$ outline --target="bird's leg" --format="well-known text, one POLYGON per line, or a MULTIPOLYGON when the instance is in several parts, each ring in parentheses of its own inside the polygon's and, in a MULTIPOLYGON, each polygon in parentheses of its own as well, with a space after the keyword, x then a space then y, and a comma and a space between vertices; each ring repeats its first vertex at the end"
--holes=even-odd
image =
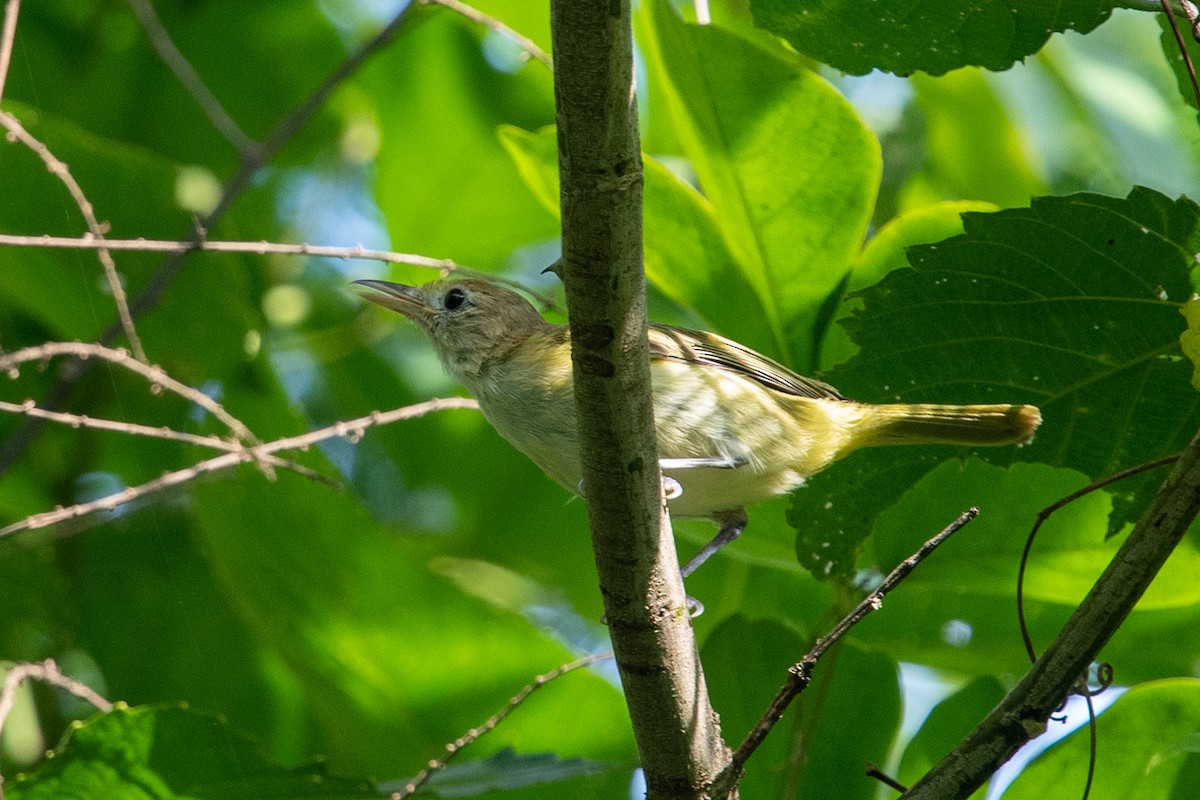
POLYGON ((744 508, 717 513, 712 517, 720 526, 717 535, 696 554, 683 568, 681 572, 684 579, 690 575, 714 554, 740 536, 745 529, 748 521, 744 508))

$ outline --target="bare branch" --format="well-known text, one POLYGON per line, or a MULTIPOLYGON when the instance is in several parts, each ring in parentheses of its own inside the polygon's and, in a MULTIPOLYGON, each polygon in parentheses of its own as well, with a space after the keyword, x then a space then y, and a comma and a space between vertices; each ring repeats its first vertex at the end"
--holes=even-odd
POLYGON ((15 693, 20 684, 31 678, 40 680, 56 687, 61 688, 82 699, 104 712, 112 711, 113 704, 85 684, 64 675, 53 660, 49 659, 39 663, 30 662, 17 664, 8 670, 0 695, 0 732, 2 732, 8 715, 15 704, 15 693))
POLYGON ((7 0, 3 25, 0 29, 0 100, 2 100, 5 83, 11 61, 11 57, 15 41, 16 26, 20 8, 20 0, 7 0))
POLYGON ((548 68, 553 70, 553 64, 549 55, 530 39, 519 33, 498 19, 490 16, 459 0, 419 0, 422 4, 431 5, 439 5, 456 12, 470 20, 506 37, 519 46, 527 58, 534 58, 541 62, 548 68))
POLYGON ((193 250, 260 255, 283 255, 345 259, 355 259, 412 265, 439 270, 443 276, 452 274, 481 279, 509 286, 535 298, 547 308, 555 308, 553 299, 538 294, 514 280, 466 267, 450 259, 441 259, 418 255, 365 248, 361 245, 347 246, 329 246, 306 244, 290 244, 261 241, 256 242, 199 240, 185 241, 134 239, 106 239, 101 242, 89 237, 26 236, 0 233, 0 246, 33 247, 56 249, 95 249, 99 247, 120 251, 183 253, 193 250))
POLYGON ((147 0, 128 0, 149 40, 163 61, 172 71, 221 135, 229 141, 240 154, 245 154, 258 146, 256 142, 246 135, 225 110, 218 99, 200 77, 190 63, 176 47, 153 7, 147 0))
POLYGON ((15 116, 0 110, 0 123, 16 141, 20 141, 41 158, 50 173, 58 178, 68 190, 83 216, 91 236, 101 242, 97 252, 117 308, 121 327, 135 356, 139 361, 147 362, 147 358, 133 321, 125 291, 110 252, 101 244, 108 225, 101 225, 95 215, 94 208, 64 162, 57 158, 45 144, 29 133, 15 116))
POLYGON ((77 428, 104 430, 132 435, 163 439, 207 447, 228 452, 233 452, 245 449, 240 443, 219 438, 215 436, 206 436, 177 431, 166 427, 157 427, 55 411, 39 408, 31 399, 19 404, 0 400, 0 412, 19 414, 43 419, 77 428))
POLYGON ((820 658, 858 623, 872 612, 882 607, 884 597, 905 579, 916 567, 945 541, 979 515, 979 509, 971 508, 923 545, 913 554, 896 566, 875 590, 869 594, 827 634, 819 638, 805 656, 789 669, 787 679, 758 722, 733 754, 729 764, 713 783, 712 798, 726 798, 740 779, 746 763, 792 702, 810 683, 813 669, 820 658))
POLYGON ((214 457, 187 468, 166 473, 155 479, 93 501, 34 515, 0 530, 0 539, 21 532, 43 528, 100 511, 111 511, 124 504, 161 490, 181 485, 202 475, 218 472, 248 462, 271 463, 269 457, 281 451, 302 450, 327 439, 338 437, 357 438, 368 428, 417 417, 440 410, 459 408, 479 408, 473 399, 454 397, 434 400, 385 412, 375 412, 368 416, 336 424, 304 434, 278 440, 214 457))
POLYGON ((159 367, 131 359, 126 350, 109 348, 98 344, 74 342, 51 342, 0 355, 0 372, 8 372, 12 378, 22 364, 30 362, 43 362, 51 358, 63 356, 74 356, 84 360, 95 357, 125 368, 147 379, 153 387, 161 387, 199 405, 227 426, 231 432, 245 441, 255 444, 259 441, 245 425, 209 396, 176 380, 159 367))
POLYGON ((563 665, 550 672, 538 676, 509 700, 509 702, 481 725, 471 729, 454 741, 445 745, 443 757, 431 761, 426 769, 419 773, 400 790, 390 795, 390 800, 404 800, 413 794, 430 779, 432 775, 446 767, 450 761, 463 749, 494 729, 532 694, 554 680, 579 669, 613 657, 612 652, 591 655, 563 665))

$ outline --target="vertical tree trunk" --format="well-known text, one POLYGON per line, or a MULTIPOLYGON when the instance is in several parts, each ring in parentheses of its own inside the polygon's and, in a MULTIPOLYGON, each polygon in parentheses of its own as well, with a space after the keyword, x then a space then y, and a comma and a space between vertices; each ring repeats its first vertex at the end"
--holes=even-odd
POLYGON ((563 231, 563 269, 573 346, 574 378, 578 408, 585 495, 606 615, 651 799, 706 797, 706 786, 728 761, 729 753, 720 736, 718 719, 709 702, 660 487, 650 393, 642 247, 642 168, 633 89, 630 0, 551 0, 563 231))

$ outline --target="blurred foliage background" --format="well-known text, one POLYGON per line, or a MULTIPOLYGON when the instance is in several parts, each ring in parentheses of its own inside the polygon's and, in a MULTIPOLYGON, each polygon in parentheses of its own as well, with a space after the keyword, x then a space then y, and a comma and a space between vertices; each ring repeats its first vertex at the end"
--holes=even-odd
MULTIPOLYGON (((868 760, 911 782, 946 752, 1025 670, 1013 603, 1017 557, 1038 510, 1092 480, 1182 448, 1200 424, 1190 365, 1179 348, 1198 242, 1196 110, 1180 91, 1170 36, 1156 16, 1096 1, 1012 35, 1011 52, 948 47, 936 12, 887 28, 875 4, 712 1, 710 27, 660 0, 637 8, 639 104, 646 157, 646 261, 653 318, 720 331, 864 401, 1036 402, 1047 420, 1032 447, 974 454, 939 447, 855 454, 788 498, 752 509, 749 533, 688 581, 708 611, 695 621, 708 678, 728 741, 739 741, 799 656, 879 576, 971 504, 983 515, 920 569, 819 669, 815 684, 751 763, 742 796, 872 798, 886 791, 861 774, 868 760), (876 27, 864 46, 842 12, 856 6, 876 27), (864 48, 891 60, 850 57, 864 48)), ((458 409, 327 441, 297 460, 342 485, 340 491, 283 470, 273 480, 247 464, 82 520, 0 539, 0 660, 56 659, 68 674, 131 706, 86 725, 53 761, 43 759, 91 709, 40 685, 23 684, 0 743, 9 797, 138 796, 129 764, 148 764, 165 786, 156 796, 303 796, 365 796, 412 775, 541 672, 607 647, 582 502, 568 497, 470 411, 458 409), (134 748, 157 727, 160 748, 134 748)), ((209 238, 375 247, 457 261, 555 296, 558 222, 552 74, 508 39, 441 7, 422 7, 297 131, 207 232, 209 238)), ((361 304, 346 288, 351 279, 431 280, 433 271, 354 260, 194 253, 137 326, 152 362, 220 401, 265 441, 457 391, 417 330, 361 304)), ((155 52, 129 5, 115 0, 44 0, 23 4, 2 105, 68 165, 115 238, 188 239, 241 159, 155 52)), ((1099 796, 1178 797, 1200 771, 1195 738, 1200 728, 1200 541, 1191 535, 1105 653, 1119 684, 1102 698, 1099 796)), ((248 137, 259 141, 403 7, 396 2, 167 0, 153 3, 167 33, 248 137)), ((429 791, 503 797, 638 797, 636 758, 614 670, 601 664, 549 684, 463 757, 470 762, 429 791)), ((1 414, 0 524, 103 496, 208 457, 198 446, 51 424, 1 414)), ((96 340, 116 316, 94 253, 0 246, 0 344, 6 352, 48 341, 96 340)), ((1075 503, 1041 532, 1027 585, 1034 642, 1047 644, 1114 552, 1161 473, 1075 503)), ((61 402, 68 412, 202 433, 223 432, 206 412, 114 366, 94 365, 61 402)), ((0 233, 80 236, 86 228, 71 198, 29 150, 0 144, 0 233)), ((1086 770, 1075 736, 1037 760, 1003 796, 1077 796, 1086 770)), ((474 5, 551 50, 545 4, 482 0, 474 5)), ((3 379, 3 400, 42 400, 59 380, 59 362, 29 365, 3 379)), ((161 254, 117 253, 125 288, 136 298, 161 272, 161 254)), ((685 558, 712 534, 707 522, 675 523, 685 558)))

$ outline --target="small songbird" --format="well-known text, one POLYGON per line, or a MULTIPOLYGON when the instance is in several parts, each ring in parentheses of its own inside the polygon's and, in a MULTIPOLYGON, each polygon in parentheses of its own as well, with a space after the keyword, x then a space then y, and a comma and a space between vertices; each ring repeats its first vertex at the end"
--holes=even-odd
MULTIPOLYGON (((942 443, 969 445, 1003 445, 1028 441, 1042 420, 1038 408, 1028 405, 864 404, 846 398, 831 386, 803 376, 731 340, 710 333, 651 323, 648 330, 657 446, 672 515, 715 520, 720 533, 683 567, 684 578, 745 529, 747 506, 790 491, 834 461, 861 447, 899 444, 942 443)), ((430 338, 443 365, 476 398, 484 415, 500 434, 569 491, 580 492, 581 475, 568 325, 548 323, 520 294, 481 280, 449 280, 414 286, 365 279, 354 283, 362 297, 414 320, 430 338)))

